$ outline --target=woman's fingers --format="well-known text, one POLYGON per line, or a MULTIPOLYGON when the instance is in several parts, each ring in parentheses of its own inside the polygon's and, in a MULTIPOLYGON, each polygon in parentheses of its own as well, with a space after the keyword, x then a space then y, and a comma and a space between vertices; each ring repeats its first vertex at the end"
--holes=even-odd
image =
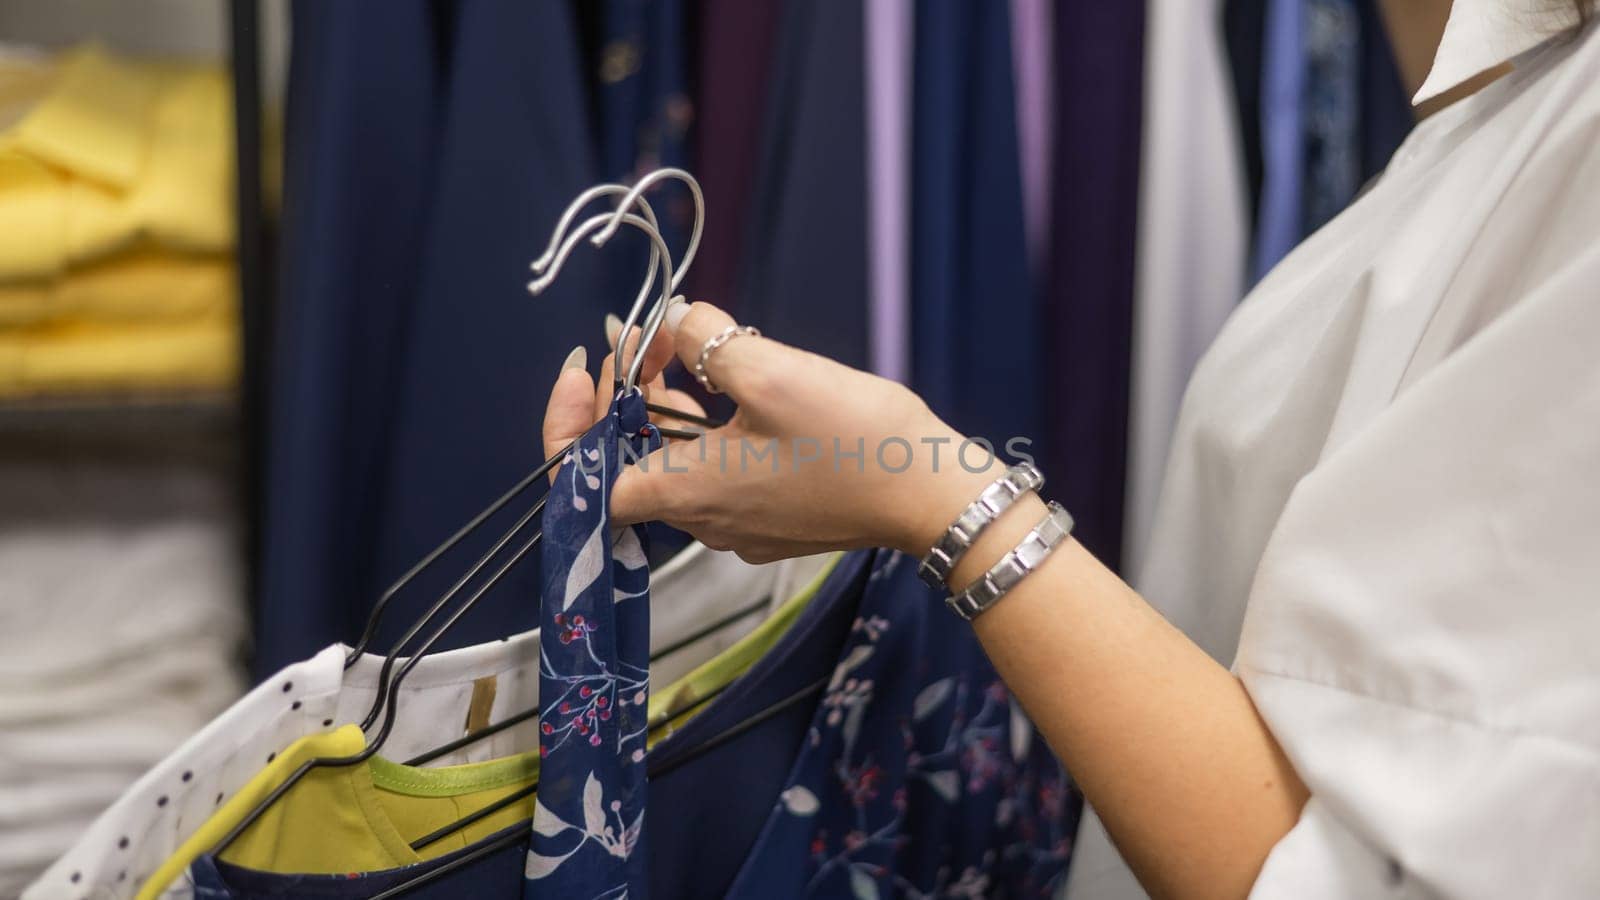
MULTIPOLYGON (((803 352, 771 340, 748 335, 742 335, 726 341, 708 356, 705 363, 708 376, 716 387, 729 395, 742 407, 765 399, 766 388, 775 383, 776 373, 785 367, 805 365, 803 352)), ((676 351, 686 368, 693 370, 707 341, 736 324, 727 313, 709 303, 697 302, 684 307, 681 303, 668 310, 666 330, 672 331, 676 351)))
MULTIPOLYGON (((647 349, 638 380, 641 385, 650 384, 658 377, 674 355, 674 344, 671 334, 663 327, 658 332, 647 349)), ((632 363, 634 350, 642 335, 642 328, 637 325, 630 329, 625 348, 619 355, 623 361, 624 372, 632 363)), ((608 343, 613 350, 617 349, 622 326, 621 320, 614 315, 607 315, 605 329, 608 343)))
POLYGON ((543 422, 542 435, 545 457, 554 456, 589 429, 596 420, 593 410, 596 391, 595 384, 586 371, 587 355, 585 348, 579 346, 569 354, 551 392, 543 422))

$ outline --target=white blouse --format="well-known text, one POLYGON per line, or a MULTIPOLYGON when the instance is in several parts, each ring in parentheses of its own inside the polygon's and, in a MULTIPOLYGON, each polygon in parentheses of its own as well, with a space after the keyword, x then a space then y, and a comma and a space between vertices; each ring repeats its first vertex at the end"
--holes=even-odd
MULTIPOLYGON (((1501 0, 1457 0, 1432 75, 1419 100, 1510 58, 1515 72, 1418 126, 1375 187, 1288 257, 1240 306, 1194 374, 1180 419, 1140 588, 1148 600, 1239 676, 1312 795, 1299 823, 1272 852, 1253 891, 1257 898, 1600 897, 1600 35, 1596 27, 1548 40, 1548 23, 1501 0)), ((1072 900, 1144 896, 1091 816, 1081 832, 1066 894, 1072 900)))

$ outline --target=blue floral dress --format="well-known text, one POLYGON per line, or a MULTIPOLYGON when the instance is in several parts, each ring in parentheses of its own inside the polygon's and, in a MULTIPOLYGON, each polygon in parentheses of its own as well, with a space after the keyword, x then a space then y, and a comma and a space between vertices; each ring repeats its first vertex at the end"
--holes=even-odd
POLYGON ((643 528, 612 529, 608 509, 609 493, 623 465, 660 445, 660 434, 647 421, 643 397, 636 390, 616 400, 604 418, 579 441, 557 474, 543 515, 540 692, 540 779, 525 870, 524 898, 645 898, 646 715, 649 690, 649 574, 643 528))
POLYGON ((1065 873, 1082 799, 993 670, 972 633, 915 575, 915 562, 891 551, 871 551, 873 567, 854 622, 806 737, 763 830, 727 896, 738 898, 877 897, 1047 897, 1065 873))

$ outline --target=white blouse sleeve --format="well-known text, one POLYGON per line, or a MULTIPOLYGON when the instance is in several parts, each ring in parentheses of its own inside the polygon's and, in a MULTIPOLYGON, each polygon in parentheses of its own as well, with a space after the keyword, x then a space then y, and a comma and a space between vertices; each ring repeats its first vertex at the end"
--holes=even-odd
MULTIPOLYGON (((1402 391, 1368 426, 1334 449, 1296 487, 1268 546, 1254 583, 1235 666, 1265 720, 1314 796, 1298 825, 1272 852, 1252 895, 1263 900, 1315 897, 1600 897, 1600 246, 1591 232, 1583 249, 1537 273, 1521 269, 1517 302, 1402 391)), ((1574 186, 1592 204, 1600 185, 1574 186)), ((1540 228, 1538 210, 1526 209, 1528 229, 1540 228)))

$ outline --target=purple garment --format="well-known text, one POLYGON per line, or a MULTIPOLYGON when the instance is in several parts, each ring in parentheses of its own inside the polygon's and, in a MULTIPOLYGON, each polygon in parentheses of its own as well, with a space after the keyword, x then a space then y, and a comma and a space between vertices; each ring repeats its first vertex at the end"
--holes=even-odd
POLYGON ((1043 456, 1049 492, 1071 510, 1077 522, 1075 535, 1111 567, 1119 563, 1122 548, 1132 343, 1132 316, 1141 131, 1144 6, 1142 2, 1105 3, 1098 0, 1063 0, 1055 9, 1056 108, 1054 223, 1043 336, 1050 368, 1040 376, 1048 386, 1047 442, 1043 456))
POLYGON ((709 300, 738 317, 736 290, 753 193, 763 117, 761 112, 766 101, 780 4, 742 0, 702 0, 699 18, 698 84, 695 104, 698 111, 694 170, 705 195, 706 221, 700 249, 687 280, 689 298, 709 300))
POLYGON ((869 266, 871 317, 870 361, 873 372, 895 381, 909 384, 910 374, 909 192, 911 172, 910 137, 912 6, 899 0, 865 0, 867 108, 869 266))
MULTIPOLYGON (((1051 164, 1054 123, 1052 72, 1054 64, 1052 40, 1053 6, 1048 0, 1010 0, 1017 119, 1025 226, 1031 264, 1036 273, 1044 270, 1050 226, 1051 164)), ((1086 85, 1077 85, 1078 90, 1091 89, 1086 85)))

